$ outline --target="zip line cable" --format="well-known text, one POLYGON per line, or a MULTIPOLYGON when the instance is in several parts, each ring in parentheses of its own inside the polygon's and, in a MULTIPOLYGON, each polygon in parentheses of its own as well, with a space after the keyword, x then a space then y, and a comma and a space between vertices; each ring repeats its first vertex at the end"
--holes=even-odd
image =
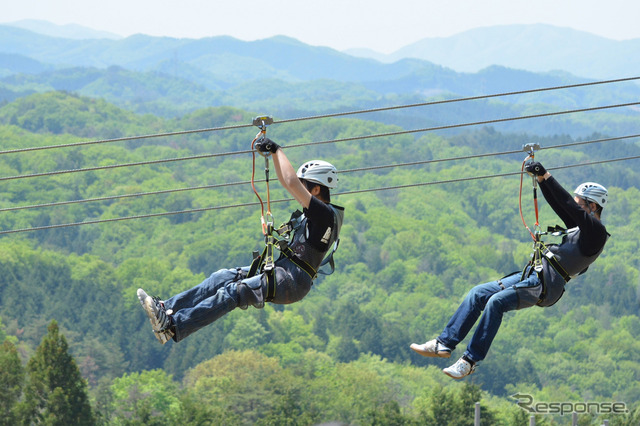
POLYGON ((137 140, 172 136, 176 136, 207 132, 238 129, 252 127, 252 124, 243 124, 241 125, 226 126, 171 132, 134 136, 97 140, 69 143, 65 144, 36 147, 19 148, 15 149, 0 151, 0 155, 53 149, 74 147, 114 142, 131 141, 137 140))
POLYGON ((535 89, 531 89, 493 94, 450 99, 410 104, 396 106, 373 108, 365 110, 360 110, 345 112, 311 116, 294 119, 288 119, 277 121, 273 123, 284 123, 323 118, 332 118, 365 113, 380 112, 391 110, 437 105, 465 101, 488 99, 496 97, 517 95, 556 90, 591 86, 601 84, 617 83, 636 80, 640 79, 640 77, 625 78, 610 80, 559 86, 535 89))
MULTIPOLYGON (((251 181, 239 181, 227 183, 204 185, 200 186, 153 191, 100 197, 85 199, 55 202, 32 205, 18 206, 4 208, 0 208, 0 213, 5 212, 66 205, 103 201, 107 201, 127 198, 147 196, 206 189, 211 189, 251 184, 251 181)), ((340 174, 384 169, 436 163, 506 155, 518 154, 522 153, 522 149, 518 150, 469 155, 440 159, 435 159, 395 164, 381 165, 341 170, 340 174)), ((608 142, 632 138, 639 138, 640 134, 575 142, 538 148, 540 150, 555 149, 597 143, 608 142)), ((254 181, 257 183, 265 182, 265 179, 254 181)))
POLYGON ((494 119, 482 121, 463 123, 416 129, 364 136, 360 136, 341 139, 290 145, 286 146, 290 148, 341 142, 393 136, 416 133, 441 130, 446 130, 471 126, 493 124, 504 122, 546 117, 574 113, 588 112, 593 111, 621 107, 626 107, 640 105, 640 102, 629 103, 603 106, 553 112, 543 113, 524 116, 494 119))
POLYGON ((189 160, 201 159, 219 157, 223 156, 240 154, 251 153, 251 150, 245 150, 241 151, 237 151, 224 153, 206 154, 184 157, 154 160, 150 160, 138 162, 117 164, 112 165, 98 166, 86 168, 46 172, 30 174, 5 177, 0 177, 0 181, 28 178, 59 175, 64 174, 84 172, 92 171, 107 170, 118 168, 166 163, 189 160))
MULTIPOLYGON (((640 102, 636 102, 538 114, 526 116, 495 119, 469 123, 465 123, 402 131, 291 145, 285 148, 294 148, 307 146, 383 137, 437 130, 443 130, 469 126, 480 125, 565 114, 639 105, 640 102)), ((277 121, 281 123, 381 111, 489 98, 496 97, 545 91, 637 80, 640 76, 620 79, 594 82, 494 94, 413 104, 313 116, 277 121)), ((206 154, 184 157, 136 162, 69 170, 63 170, 16 176, 0 177, 0 181, 91 171, 201 159, 248 153, 253 152, 250 150, 222 153, 206 154)), ((90 199, 55 202, 36 205, 1 208, 0 212, 100 201, 201 189, 218 188, 235 185, 245 184, 248 182, 232 182, 194 187, 101 197, 90 199)), ((5 154, 75 146, 167 136, 183 135, 202 132, 246 128, 254 124, 228 126, 118 138, 41 147, 24 148, 6 151, 0 151, 0 155, 5 154)), ((373 166, 341 171, 346 173, 449 161, 521 153, 518 150, 430 160, 398 164, 373 166)), ((566 144, 542 148, 546 149, 638 137, 638 135, 627 136, 566 144)), ((149 215, 134 216, 129 218, 148 217, 202 211, 202 208, 178 212, 167 212, 149 215)), ((357 192, 368 192, 376 190, 395 189, 425 185, 423 184, 411 184, 402 186, 356 191, 357 192)), ((116 218, 78 223, 82 224, 99 223, 106 221, 124 220, 128 218, 116 218)), ((335 195, 355 193, 353 192, 337 193, 335 195)), ((253 204, 242 204, 237 207, 253 204)), ((0 235, 9 232, 4 230, 0 235)), ((603 160, 606 162, 615 160, 603 160)), ((290 201, 281 200, 275 202, 290 201)), ((216 208, 204 208, 207 210, 216 208)), ((599 164, 596 162, 588 164, 599 164)))
MULTIPOLYGON (((383 169, 390 168, 407 166, 420 165, 443 162, 490 157, 504 155, 521 154, 523 149, 517 150, 469 155, 440 159, 425 160, 396 164, 382 165, 365 167, 340 171, 341 174, 344 173, 383 169)), ((562 148, 566 147, 613 141, 640 137, 640 134, 631 135, 584 141, 575 142, 538 148, 540 150, 562 148)))
MULTIPOLYGON (((296 118, 279 120, 273 122, 278 124, 325 118, 331 118, 375 112, 380 112, 399 109, 410 108, 476 100, 488 99, 498 97, 526 94, 549 91, 609 84, 639 80, 640 76, 583 83, 564 85, 533 89, 467 97, 394 106, 374 108, 296 118)), ((208 132, 239 129, 252 127, 252 124, 243 124, 239 125, 224 126, 189 130, 123 137, 79 142, 39 147, 32 147, 22 148, 0 151, 0 155, 63 148, 74 147, 115 142, 130 141, 154 138, 185 135, 208 132)))
MULTIPOLYGON (((54 202, 41 204, 0 208, 0 213, 5 212, 29 209, 67 205, 74 204, 79 204, 92 202, 116 200, 118 199, 138 197, 153 195, 159 195, 178 192, 182 192, 196 190, 220 188, 230 186, 250 184, 250 181, 244 181, 242 182, 236 182, 217 184, 206 185, 182 188, 176 188, 163 190, 117 195, 75 200, 54 202)), ((255 182, 262 182, 263 180, 255 182)))
MULTIPOLYGON (((360 190, 337 192, 333 195, 350 195, 354 194, 387 190, 401 189, 424 186, 462 182, 476 180, 480 180, 492 178, 514 176, 523 174, 523 172, 519 171, 517 172, 509 172, 505 173, 482 176, 471 177, 429 182, 410 184, 399 185, 387 187, 383 187, 360 190)), ((605 160, 601 160, 583 163, 552 167, 547 168, 548 171, 569 168, 581 167, 594 165, 638 159, 640 159, 640 155, 632 156, 614 159, 605 160)), ((290 201, 294 199, 288 199, 286 200, 279 200, 282 201, 290 201)), ((522 153, 521 149, 518 153, 522 153)))
MULTIPOLYGON (((169 216, 172 215, 193 213, 234 208, 258 206, 260 202, 251 202, 247 203, 219 206, 200 208, 180 211, 164 212, 122 217, 103 219, 98 219, 89 221, 61 224, 48 225, 44 226, 0 231, 1 235, 34 231, 55 229, 87 225, 138 219, 169 216)), ((340 192, 336 192, 334 196, 343 195, 348 195, 389 190, 396 190, 417 187, 461 182, 511 176, 521 175, 522 171, 489 175, 419 183, 364 189, 340 192)), ((555 170, 567 168, 579 167, 631 160, 640 159, 640 155, 634 156, 576 164, 548 168, 547 170, 555 170)), ((294 201, 293 197, 284 199, 272 200, 272 204, 294 201)))
MULTIPOLYGON (((330 140, 300 144, 294 144, 286 147, 291 148, 350 141, 393 136, 415 133, 458 128, 499 123, 503 122, 514 121, 576 113, 588 112, 608 109, 635 106, 640 105, 640 102, 626 103, 560 111, 543 113, 524 116, 501 118, 474 122, 462 123, 425 128, 400 131, 330 140)), ((63 170, 22 175, 0 177, 0 181, 5 181, 38 177, 58 175, 91 171, 105 170, 126 167, 154 164, 187 160, 207 158, 241 154, 246 153, 251 153, 251 150, 244 150, 224 153, 210 154, 206 154, 195 156, 156 160, 92 167, 79 169, 63 170)))

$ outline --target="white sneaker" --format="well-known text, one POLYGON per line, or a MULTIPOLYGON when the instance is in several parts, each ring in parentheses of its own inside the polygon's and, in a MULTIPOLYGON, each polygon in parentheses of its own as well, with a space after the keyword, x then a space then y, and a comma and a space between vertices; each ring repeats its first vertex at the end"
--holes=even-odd
POLYGON ((165 309, 161 300, 150 296, 141 288, 137 290, 137 295, 142 306, 151 324, 156 338, 163 344, 171 340, 175 333, 171 329, 171 320, 165 309))
POLYGON ((449 376, 455 379, 460 379, 471 374, 475 371, 475 364, 472 364, 462 358, 460 358, 456 363, 444 369, 443 368, 443 372, 449 376))
POLYGON ((449 358, 451 355, 451 349, 445 346, 439 342, 435 339, 434 339, 423 344, 419 344, 411 343, 410 348, 421 355, 428 357, 436 357, 449 358))

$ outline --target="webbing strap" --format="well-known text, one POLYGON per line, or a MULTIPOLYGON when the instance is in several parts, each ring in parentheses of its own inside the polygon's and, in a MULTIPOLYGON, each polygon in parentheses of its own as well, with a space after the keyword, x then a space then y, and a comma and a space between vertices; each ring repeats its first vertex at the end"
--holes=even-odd
POLYGON ((275 297, 276 291, 275 274, 275 270, 272 269, 265 274, 267 279, 267 294, 265 298, 266 301, 268 302, 272 301, 275 297))
MULTIPOLYGON (((265 247, 263 259, 263 270, 268 272, 274 269, 273 247, 276 241, 276 240, 271 233, 270 233, 265 236, 265 247)), ((267 228, 270 231, 272 231, 272 225, 268 223, 267 228)))
MULTIPOLYGON (((270 236, 273 240, 268 240, 267 244, 259 256, 255 251, 254 258, 247 274, 247 278, 255 276, 259 271, 265 274, 267 281, 267 294, 265 300, 270 302, 275 297, 276 291, 275 266, 273 262, 273 246, 276 241, 274 237, 270 236), (268 262, 271 258, 271 263, 268 262)), ((303 260, 296 256, 294 252, 286 245, 282 245, 279 247, 282 254, 290 260, 297 266, 308 274, 312 280, 317 276, 317 272, 313 267, 303 260)))
POLYGON ((296 256, 294 252, 287 246, 281 249, 281 253, 299 267, 307 273, 313 280, 317 275, 317 271, 313 267, 303 260, 296 256))
POLYGON ((258 251, 254 252, 254 257, 247 274, 247 278, 250 278, 256 275, 259 270, 266 251, 266 246, 265 248, 262 253, 263 254, 258 254, 258 251))
POLYGON ((275 296, 276 291, 275 278, 275 268, 267 269, 263 266, 265 265, 264 259, 266 258, 268 251, 268 247, 265 247, 262 254, 258 255, 257 252, 254 252, 254 258, 251 264, 248 272, 246 278, 250 278, 256 275, 260 271, 264 272, 267 280, 267 293, 265 299, 268 302, 272 301, 275 296))
POLYGON ((549 263, 563 278, 566 282, 570 282, 571 276, 567 272, 560 264, 552 252, 545 246, 544 249, 543 254, 547 259, 549 263))
MULTIPOLYGON (((537 241, 534 246, 534 252, 532 255, 532 259, 527 266, 533 267, 532 269, 539 273, 541 272, 542 261, 542 257, 546 258, 548 263, 561 275, 565 282, 565 283, 570 281, 571 277, 558 261, 554 254, 542 241, 537 241)), ((527 270, 526 266, 522 274, 522 279, 524 279, 527 270)))
POLYGON ((327 275, 331 275, 335 270, 335 262, 333 257, 338 248, 340 240, 336 240, 334 244, 330 254, 327 256, 325 258, 321 263, 317 272, 320 274, 327 275), (325 271, 321 269, 321 268, 327 264, 328 263, 330 267, 330 271, 328 272, 325 271))

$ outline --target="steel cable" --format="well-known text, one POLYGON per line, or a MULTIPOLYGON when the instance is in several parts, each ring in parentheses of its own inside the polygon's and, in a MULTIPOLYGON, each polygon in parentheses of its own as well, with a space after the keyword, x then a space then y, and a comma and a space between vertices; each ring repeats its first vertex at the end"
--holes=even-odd
MULTIPOLYGON (((27 228, 0 231, 0 235, 72 227, 85 225, 106 223, 120 221, 167 216, 225 209, 258 206, 260 202, 250 202, 247 203, 208 207, 178 211, 164 212, 122 217, 103 219, 99 219, 88 221, 62 224, 58 224, 27 228)), ((334 196, 343 195, 349 195, 390 190, 397 190, 418 187, 461 182, 511 176, 521 175, 522 171, 488 175, 418 183, 364 189, 340 192, 333 193, 334 196)), ((640 159, 640 155, 634 156, 569 165, 548 168, 548 170, 553 170, 594 165, 638 159, 640 159)), ((294 201, 293 197, 284 199, 272 200, 272 204, 294 201)))
MULTIPOLYGON (((182 188, 176 188, 163 190, 117 195, 84 199, 54 202, 40 204, 0 208, 0 212, 6 212, 38 208, 60 206, 72 204, 79 204, 92 202, 107 201, 127 198, 147 196, 206 189, 212 189, 232 186, 247 185, 252 181, 238 181, 226 183, 206 185, 182 188)), ((507 151, 468 155, 441 159, 434 159, 394 164, 371 166, 351 169, 341 170, 339 174, 351 173, 365 171, 372 171, 393 168, 454 161, 517 154, 522 153, 522 150, 507 151)), ((540 148, 540 150, 554 149, 620 140, 634 138, 640 138, 640 134, 634 134, 625 136, 606 138, 555 145, 540 148)), ((254 181, 257 183, 265 182, 265 179, 254 181)))
MULTIPOLYGON (((493 124, 504 122, 546 117, 566 114, 586 112, 608 109, 640 105, 640 101, 631 103, 617 104, 561 111, 543 113, 531 115, 495 119, 473 122, 439 126, 433 127, 400 131, 330 140, 299 144, 288 145, 287 148, 293 148, 324 144, 393 136, 431 131, 452 129, 471 126, 493 124)), ((126 167, 164 163, 187 160, 216 157, 246 153, 252 153, 251 149, 226 153, 208 154, 194 156, 136 162, 92 167, 79 169, 63 170, 12 176, 0 177, 0 181, 5 181, 38 177, 53 176, 74 173, 112 169, 126 167)))
MULTIPOLYGON (((574 88, 633 81, 640 79, 640 76, 616 79, 539 88, 491 94, 418 103, 358 110, 288 119, 273 121, 278 124, 326 118, 333 118, 375 112, 380 112, 399 109, 445 104, 449 103, 462 102, 500 97, 574 88)), ((142 135, 107 139, 77 142, 65 144, 36 147, 19 148, 15 149, 0 151, 0 155, 63 148, 74 147, 115 142, 130 141, 154 138, 185 135, 208 132, 240 129, 254 126, 251 124, 239 124, 241 125, 224 126, 189 130, 142 135)))

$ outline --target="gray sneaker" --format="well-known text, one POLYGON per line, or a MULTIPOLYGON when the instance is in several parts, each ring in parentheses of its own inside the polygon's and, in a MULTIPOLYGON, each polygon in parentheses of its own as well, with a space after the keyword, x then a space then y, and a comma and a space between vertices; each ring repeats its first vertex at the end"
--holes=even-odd
POLYGON ((435 339, 434 339, 423 344, 419 344, 413 343, 410 346, 411 349, 423 356, 430 357, 436 357, 449 358, 451 355, 451 349, 445 346, 439 342, 435 339))
POLYGON ((455 379, 460 379, 471 374, 475 371, 475 363, 473 365, 461 357, 456 363, 449 367, 443 369, 443 372, 449 376, 455 379))
POLYGON ((137 290, 137 295, 142 306, 152 326, 152 328, 157 339, 163 344, 172 339, 174 335, 171 319, 166 311, 162 302, 159 298, 150 296, 141 288, 137 290))

